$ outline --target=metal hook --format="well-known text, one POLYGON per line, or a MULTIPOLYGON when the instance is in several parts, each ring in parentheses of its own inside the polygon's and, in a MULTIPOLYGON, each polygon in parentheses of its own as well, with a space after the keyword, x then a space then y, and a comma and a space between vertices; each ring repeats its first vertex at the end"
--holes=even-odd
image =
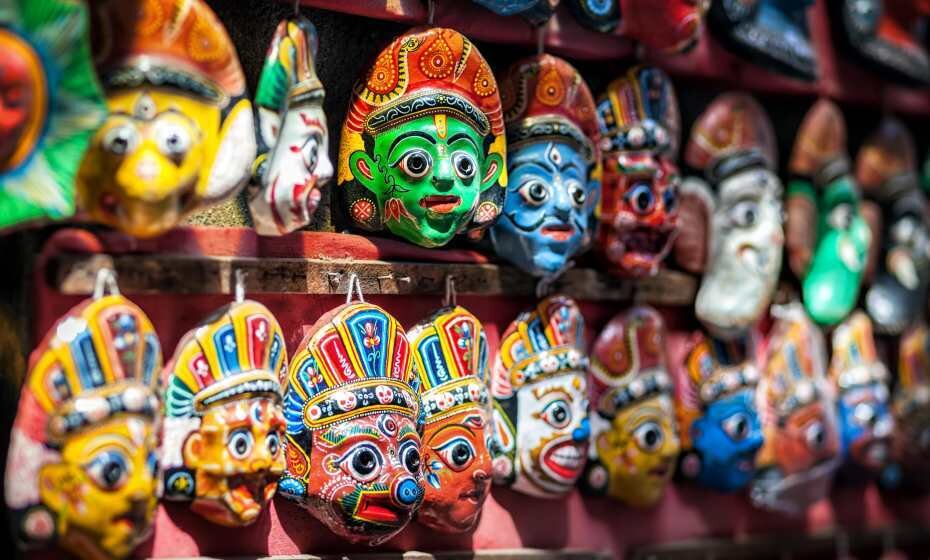
POLYGON ((430 27, 434 25, 435 15, 435 0, 427 0, 427 23, 430 27))
POLYGON ((354 273, 350 273, 347 286, 346 299, 347 304, 352 302, 353 292, 353 287, 358 297, 358 301, 363 302, 365 301, 363 295, 359 278, 357 274, 353 272, 354 273))
POLYGON ((453 307, 457 306, 457 294, 455 286, 455 280, 453 275, 447 275, 445 279, 445 288, 444 307, 453 307))
POLYGON ((97 272, 93 294, 93 299, 99 299, 107 295, 120 295, 120 293, 117 282, 116 272, 111 268, 102 268, 97 272))
POLYGON ((294 16, 296 17, 300 15, 300 4, 301 0, 295 0, 294 3, 294 16))
POLYGON ((245 299, 245 280, 247 275, 246 271, 237 268, 234 272, 234 299, 236 303, 242 303, 245 299))
POLYGON ((537 55, 541 55, 544 54, 546 33, 548 29, 549 22, 548 20, 544 23, 540 24, 536 26, 537 55))

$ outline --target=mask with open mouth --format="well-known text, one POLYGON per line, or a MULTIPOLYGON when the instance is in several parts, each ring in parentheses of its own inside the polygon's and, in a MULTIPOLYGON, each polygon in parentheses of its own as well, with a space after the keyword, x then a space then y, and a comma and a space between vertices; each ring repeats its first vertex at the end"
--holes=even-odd
POLYGON ((534 25, 544 24, 552 15, 560 3, 560 0, 472 0, 476 3, 493 12, 504 16, 519 15, 534 25))
POLYGON ((592 432, 588 466, 582 479, 582 488, 595 494, 604 494, 636 507, 647 507, 658 502, 672 476, 680 447, 674 414, 672 381, 666 367, 664 322, 657 311, 648 307, 638 306, 616 316, 607 324, 594 343, 589 370, 590 394, 593 412, 591 418, 592 432))
POLYGON ((808 506, 826 497, 829 492, 834 472, 841 462, 840 437, 833 397, 826 376, 826 347, 822 333, 807 317, 802 305, 798 302, 772 308, 777 322, 772 331, 766 364, 758 388, 761 398, 761 413, 765 442, 757 458, 757 473, 752 485, 751 496, 754 504, 760 507, 795 515, 803 513, 808 506))
POLYGON ((680 120, 677 102, 670 80, 661 70, 651 67, 634 67, 623 77, 611 83, 596 104, 604 165, 596 246, 597 251, 611 273, 623 276, 648 276, 656 273, 661 262, 670 250, 677 232, 679 174, 674 162, 679 144, 680 120))
POLYGON ((755 0, 749 2, 719 0, 712 2, 707 20, 711 29, 722 41, 741 54, 751 60, 785 74, 807 80, 815 80, 818 74, 816 56, 811 45, 807 21, 807 12, 814 4, 813 0, 755 0))
POLYGON ((889 404, 889 375, 886 367, 879 359, 876 351, 871 321, 863 311, 857 311, 835 328, 832 337, 832 355, 829 368, 829 376, 837 395, 837 406, 844 458, 844 474, 849 478, 871 477, 879 475, 891 459, 891 439, 894 429, 894 421, 889 404))
POLYGON ((338 189, 344 210, 353 226, 369 231, 385 230, 423 247, 441 247, 461 232, 477 239, 498 217, 507 185, 504 126, 498 89, 491 69, 473 43, 456 31, 442 28, 416 28, 399 37, 380 53, 365 79, 357 85, 342 131, 338 171, 338 189))
POLYGON ((509 182, 502 216, 490 231, 490 239, 497 254, 534 276, 547 276, 564 269, 570 259, 588 246, 593 229, 595 208, 599 194, 601 169, 598 148, 599 136, 593 99, 585 82, 578 72, 564 60, 548 55, 541 55, 517 62, 502 79, 501 91, 508 142, 509 182))
POLYGON ((571 491, 584 469, 588 447, 589 433, 587 382, 586 370, 588 360, 584 352, 584 319, 576 303, 565 296, 550 296, 539 303, 535 309, 521 313, 508 327, 501 338, 501 347, 494 366, 492 382, 492 394, 494 398, 494 481, 520 492, 541 498, 559 498, 571 491))
POLYGON ((253 182, 249 195, 249 205, 255 228, 261 235, 282 235, 309 224, 321 199, 321 188, 329 182, 334 172, 329 156, 329 139, 327 121, 323 106, 325 92, 315 68, 318 39, 316 29, 307 17, 297 16, 280 22, 268 50, 255 97, 255 110, 257 125, 258 156, 253 165, 253 182))
POLYGON ((125 558, 149 535, 157 506, 157 452, 159 407, 158 390, 162 358, 158 337, 144 312, 121 295, 107 295, 80 303, 58 321, 32 355, 31 367, 24 384, 11 436, 6 471, 6 502, 20 545, 31 547, 54 544, 82 559, 125 558))
POLYGON ((95 220, 137 237, 152 237, 168 231, 196 211, 233 195, 248 179, 256 149, 253 116, 247 95, 245 78, 232 42, 221 23, 204 0, 191 1, 180 11, 173 0, 145 0, 138 2, 90 1, 95 26, 95 58, 111 114, 94 136, 77 178, 79 205, 95 220))
POLYGON ((881 234, 882 254, 879 258, 876 276, 865 295, 865 307, 873 321, 876 331, 883 334, 898 335, 923 315, 930 275, 930 241, 926 212, 926 200, 919 190, 916 153, 913 139, 902 122, 887 116, 875 132, 866 141, 857 155, 856 176, 866 197, 881 206, 883 227, 881 234))
POLYGON ((756 388, 759 376, 754 360, 753 344, 749 336, 722 342, 697 332, 684 365, 677 373, 681 381, 676 384, 676 406, 680 432, 682 453, 679 468, 680 474, 705 486, 724 492, 736 491, 746 486, 754 477, 756 456, 763 443, 763 435, 756 405, 756 388))
POLYGON ((491 433, 490 416, 488 346, 484 328, 475 316, 461 306, 443 308, 409 330, 408 336, 419 381, 425 415, 423 443, 424 485, 424 500, 417 513, 417 520, 430 528, 449 533, 460 533, 472 529, 479 520, 482 507, 490 491, 492 466, 488 445, 491 433))
POLYGON ((702 214, 709 217, 709 238, 709 258, 695 303, 695 315, 715 337, 726 338, 741 336, 756 323, 769 306, 781 268, 784 233, 782 227, 782 185, 776 174, 777 164, 776 141, 772 124, 764 110, 752 97, 739 93, 727 93, 718 97, 695 122, 685 154, 685 161, 692 167, 703 170, 706 178, 713 186, 714 197, 698 179, 688 179, 681 190, 686 205, 693 200, 710 203, 702 214))
POLYGON ((909 330, 902 336, 899 351, 898 381, 893 394, 892 410, 895 421, 895 427, 892 444, 892 463, 883 475, 882 482, 893 488, 916 489, 924 492, 930 490, 930 481, 926 475, 930 470, 930 330, 923 323, 909 330))
POLYGON ((283 442, 285 425, 281 403, 280 377, 287 368, 286 350, 282 331, 276 319, 266 307, 256 301, 241 301, 223 307, 183 337, 165 371, 165 417, 161 461, 164 497, 170 500, 191 500, 191 510, 215 523, 228 526, 244 526, 255 522, 275 494, 278 479, 284 470, 283 442))
POLYGON ((288 370, 284 406, 287 429, 285 449, 287 460, 286 471, 279 484, 280 492, 306 509, 334 533, 352 542, 378 544, 400 532, 410 521, 423 496, 420 457, 422 421, 419 389, 405 332, 395 318, 378 306, 354 301, 341 306, 325 314, 310 328, 288 370))

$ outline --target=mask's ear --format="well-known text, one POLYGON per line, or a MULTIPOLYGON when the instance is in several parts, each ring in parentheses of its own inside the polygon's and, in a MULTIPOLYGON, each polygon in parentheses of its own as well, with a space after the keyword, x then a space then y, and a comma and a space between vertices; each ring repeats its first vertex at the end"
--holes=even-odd
POLYGON ((863 278, 863 283, 867 285, 871 284, 877 265, 880 255, 880 250, 882 243, 881 235, 882 231, 882 213, 881 209, 875 202, 864 200, 860 204, 860 212, 869 228, 871 232, 871 242, 869 246, 863 278))
POLYGON ((365 151, 357 150, 350 155, 349 160, 350 171, 355 179, 369 190, 376 193, 376 181, 375 177, 376 169, 375 163, 372 159, 365 151))
MULTIPOLYGON (((485 191, 489 188, 497 184, 504 172, 504 162, 502 156, 497 153, 490 153, 485 159, 485 167, 483 171, 480 188, 481 192, 485 191)), ((500 186, 506 186, 506 180, 500 186)))
POLYGON ((709 186, 703 181, 693 177, 686 177, 682 183, 679 192, 679 233, 675 241, 673 249, 676 262, 688 272, 699 274, 703 272, 706 265, 709 252, 711 230, 711 222, 715 204, 709 186))
MULTIPOLYGON (((52 463, 41 467, 38 477, 40 497, 43 504, 50 510, 57 513, 62 512, 65 508, 64 502, 66 494, 64 486, 66 480, 70 479, 68 471, 69 466, 63 463, 52 463)), ((64 520, 65 516, 59 515, 59 519, 64 520)))
POLYGON ((188 435, 183 446, 183 460, 186 467, 192 469, 196 469, 200 463, 203 450, 203 438, 199 431, 194 431, 188 435))
POLYGON ((808 271, 816 244, 817 226, 816 194, 811 183, 805 180, 794 180, 789 183, 786 199, 786 211, 785 240, 789 266, 796 277, 802 280, 808 271))

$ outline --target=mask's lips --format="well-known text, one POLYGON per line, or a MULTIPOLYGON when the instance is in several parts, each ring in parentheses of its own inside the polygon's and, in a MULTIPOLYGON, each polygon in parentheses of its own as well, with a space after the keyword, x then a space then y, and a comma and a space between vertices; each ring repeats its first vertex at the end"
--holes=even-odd
POLYGON ((431 212, 439 214, 446 214, 451 212, 461 205, 462 200, 459 196, 451 195, 429 195, 419 199, 419 205, 423 208, 431 212))
POLYGON ((113 519, 114 524, 123 526, 128 531, 138 531, 146 525, 148 516, 148 505, 146 500, 138 500, 133 501, 128 511, 124 514, 113 519))
POLYGON ((665 479, 668 475, 670 473, 671 465, 670 461, 664 461, 664 462, 649 470, 648 474, 656 478, 665 479))
POLYGON ((229 491, 226 498, 227 506, 239 517, 246 520, 253 519, 260 514, 262 507, 261 501, 264 497, 264 477, 248 476, 239 475, 229 478, 229 491))
POLYGON ((580 475, 585 463, 585 454, 580 445, 570 438, 566 438, 549 444, 543 451, 540 457, 540 461, 546 472, 555 480, 567 484, 573 484, 580 475))
POLYGON ((671 229, 663 228, 655 228, 637 225, 631 228, 618 230, 618 236, 626 252, 631 253, 650 255, 657 255, 664 252, 671 238, 671 229))
POLYGON ((396 508, 392 506, 388 491, 363 491, 360 495, 353 515, 360 520, 376 524, 394 526, 399 526, 403 523, 401 517, 396 508))
POLYGON ((460 499, 476 504, 481 503, 485 497, 486 493, 485 486, 477 486, 472 489, 468 491, 462 492, 459 496, 460 499))
POLYGON ((571 224, 559 223, 555 223, 549 225, 543 226, 540 231, 541 231, 542 235, 549 237, 558 242, 564 242, 570 239, 575 233, 575 228, 571 224))

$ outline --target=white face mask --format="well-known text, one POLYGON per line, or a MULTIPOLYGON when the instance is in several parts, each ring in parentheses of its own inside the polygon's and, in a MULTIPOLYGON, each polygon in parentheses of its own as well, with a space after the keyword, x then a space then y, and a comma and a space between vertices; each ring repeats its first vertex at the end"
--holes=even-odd
POLYGON ((712 219, 711 250, 708 264, 695 304, 696 316, 714 336, 727 339, 746 331, 758 320, 770 303, 780 271, 784 241, 782 222, 782 186, 778 178, 767 169, 753 168, 730 176, 717 185, 717 200, 712 219))

